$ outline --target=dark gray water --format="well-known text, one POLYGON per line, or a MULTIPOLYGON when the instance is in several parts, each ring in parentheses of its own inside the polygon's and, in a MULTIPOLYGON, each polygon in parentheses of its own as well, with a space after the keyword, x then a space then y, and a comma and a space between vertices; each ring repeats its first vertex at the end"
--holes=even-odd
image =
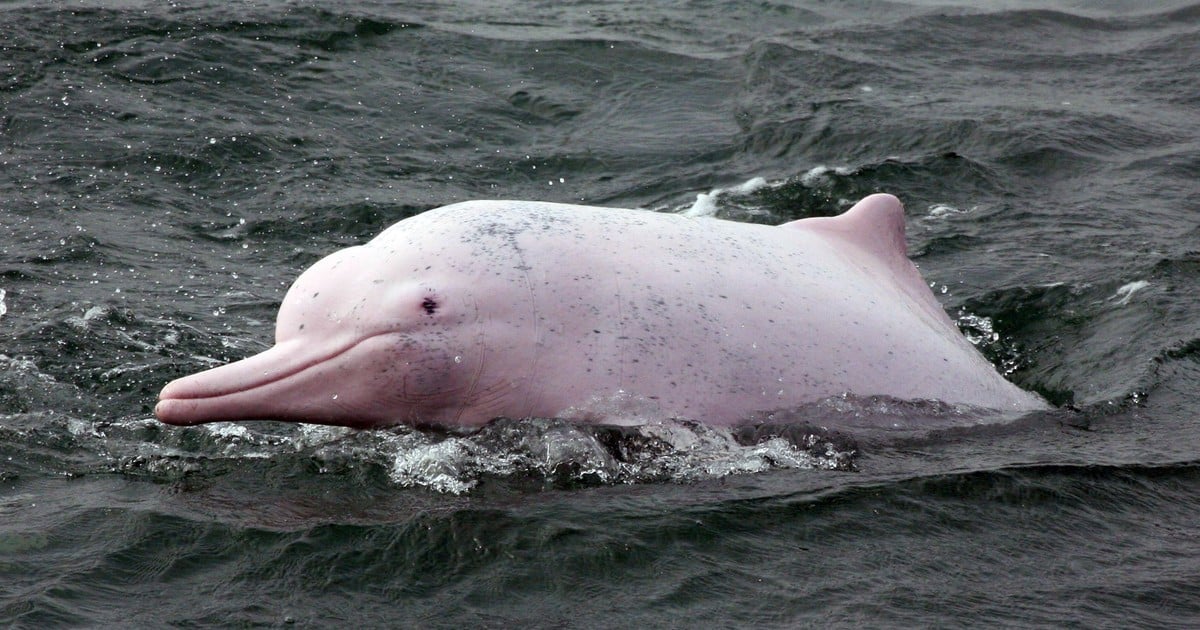
MULTIPOLYGON (((1190 627, 1200 621, 1200 203, 1200 5, 1186 2, 1057 2, 1043 3, 808 2, 524 3, 122 3, 118 5, 0 2, 0 611, 0 622, 21 627, 187 626, 559 626, 1190 627), (995 426, 922 428, 927 407, 887 407, 909 426, 894 431, 815 433, 803 422, 732 432, 672 424, 635 431, 581 428, 550 420, 501 422, 471 436, 400 430, 365 433, 278 424, 165 428, 150 417, 157 391, 170 379, 262 350, 271 338, 275 308, 292 279, 315 260, 428 208, 472 198, 521 198, 701 212, 765 224, 836 212, 873 191, 890 191, 906 201, 910 252, 953 316, 1011 378, 1063 408, 995 426)), ((841 421, 887 403, 836 399, 813 413, 841 421)))

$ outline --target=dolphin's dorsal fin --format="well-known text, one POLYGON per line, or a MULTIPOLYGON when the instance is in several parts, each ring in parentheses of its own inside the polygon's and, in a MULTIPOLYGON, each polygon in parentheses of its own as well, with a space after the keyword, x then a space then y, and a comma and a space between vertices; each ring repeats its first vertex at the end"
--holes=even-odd
POLYGON ((807 218, 783 224, 783 228, 815 232, 831 236, 855 247, 867 256, 859 260, 872 260, 890 273, 894 281, 917 303, 923 305, 930 315, 941 322, 953 324, 913 263, 908 259, 905 237, 905 223, 903 206, 897 198, 888 194, 873 194, 861 200, 846 212, 835 217, 807 218))
POLYGON ((908 265, 905 232, 904 210, 900 201, 895 196, 880 193, 865 197, 843 214, 833 217, 808 218, 790 222, 780 226, 786 229, 799 229, 816 231, 834 235, 841 239, 848 241, 873 254, 889 265, 901 264, 908 265))

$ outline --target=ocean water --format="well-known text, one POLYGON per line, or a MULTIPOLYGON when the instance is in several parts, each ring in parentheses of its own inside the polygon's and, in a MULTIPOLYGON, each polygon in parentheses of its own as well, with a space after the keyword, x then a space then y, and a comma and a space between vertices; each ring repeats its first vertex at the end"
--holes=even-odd
POLYGON ((634 627, 1195 627, 1200 614, 1200 278, 1200 3, 1119 1, 695 2, 226 3, 3 2, 0 14, 0 624, 16 627, 634 627), (836 213, 876 190, 905 201, 910 254, 960 327, 1011 380, 1052 400, 1056 410, 978 427, 935 405, 840 397, 771 424, 730 431, 674 422, 633 429, 582 427, 551 419, 502 420, 470 436, 400 429, 368 432, 272 423, 174 428, 156 423, 151 406, 166 381, 265 349, 279 300, 298 273, 321 257, 432 207, 473 198, 519 198, 633 207, 768 223, 836 213), (879 412, 897 417, 895 430, 824 431, 879 412))

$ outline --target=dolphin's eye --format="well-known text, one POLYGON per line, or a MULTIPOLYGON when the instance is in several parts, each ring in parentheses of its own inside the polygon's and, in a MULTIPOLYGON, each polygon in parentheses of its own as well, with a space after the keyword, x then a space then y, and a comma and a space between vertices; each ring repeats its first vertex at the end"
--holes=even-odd
POLYGON ((421 304, 422 308, 426 311, 427 314, 432 315, 437 311, 439 304, 433 297, 425 297, 421 304))

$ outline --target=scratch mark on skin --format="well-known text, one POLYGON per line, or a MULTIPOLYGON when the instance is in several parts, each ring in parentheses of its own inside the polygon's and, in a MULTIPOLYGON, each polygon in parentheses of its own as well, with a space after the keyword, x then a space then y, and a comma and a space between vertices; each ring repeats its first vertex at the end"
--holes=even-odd
POLYGON ((529 302, 532 321, 533 355, 531 359, 529 373, 531 382, 527 383, 524 410, 530 410, 536 408, 532 403, 539 403, 544 393, 544 383, 539 374, 538 369, 541 356, 542 341, 541 337, 542 333, 538 307, 535 290, 530 275, 530 268, 525 259, 524 252, 517 243, 517 236, 514 232, 511 236, 511 244, 519 260, 518 268, 522 273, 529 296, 529 302))
POLYGON ((472 295, 472 304, 474 311, 474 319, 477 331, 476 340, 476 346, 473 350, 478 356, 466 393, 465 400, 468 404, 461 405, 455 417, 455 422, 460 423, 463 415, 470 406, 479 406, 484 398, 483 393, 478 390, 481 382, 486 362, 487 349, 485 332, 480 323, 480 312, 477 299, 472 295))
POLYGON ((620 275, 614 275, 615 293, 615 301, 617 309, 617 321, 618 335, 617 337, 619 352, 617 359, 618 373, 618 389, 622 390, 626 390, 625 380, 624 376, 626 344, 624 324, 625 320, 623 304, 621 296, 620 275))
POLYGON ((500 410, 507 399, 506 397, 511 388, 504 382, 496 382, 486 387, 475 392, 476 397, 473 401, 473 408, 477 410, 484 410, 491 419, 504 415, 500 410))

